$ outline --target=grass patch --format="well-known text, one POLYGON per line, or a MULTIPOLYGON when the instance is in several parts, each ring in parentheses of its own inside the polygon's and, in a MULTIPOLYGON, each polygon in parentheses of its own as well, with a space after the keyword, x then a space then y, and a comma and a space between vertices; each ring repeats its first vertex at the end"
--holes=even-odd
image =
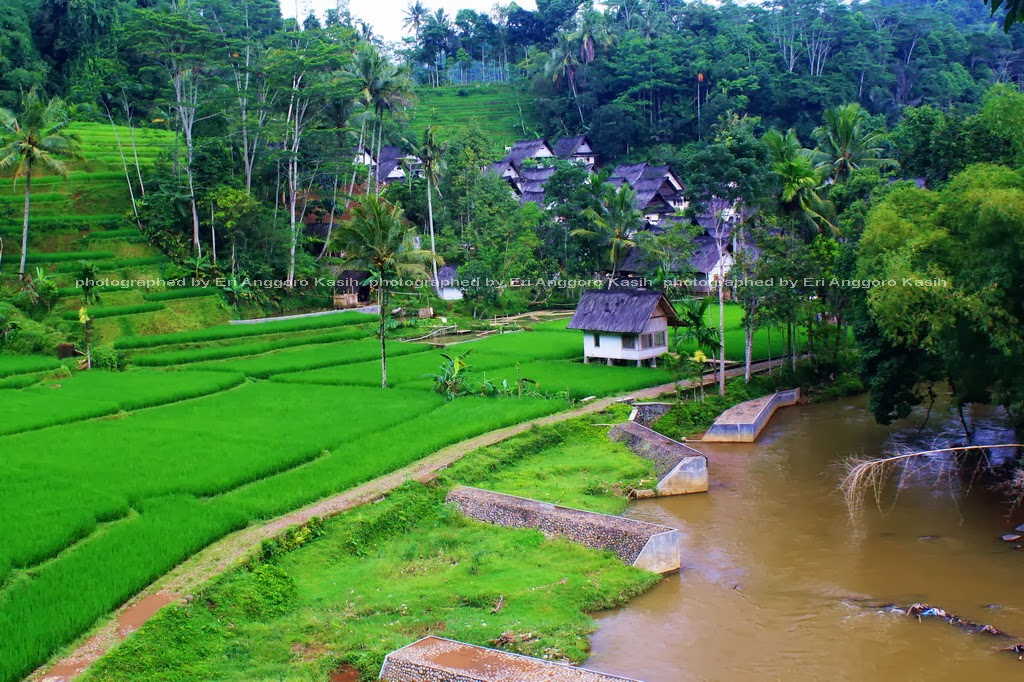
POLYGON ((59 263, 71 261, 96 260, 112 259, 116 255, 111 251, 77 251, 79 252, 32 253, 30 252, 26 258, 27 263, 59 263))
MULTIPOLYGON (((221 372, 164 372, 143 370, 120 373, 95 370, 79 373, 65 379, 43 381, 39 386, 5 394, 0 406, 0 436, 44 427, 65 424, 96 417, 150 407, 211 394, 237 386, 242 383, 244 377, 221 372)), ((33 384, 39 379, 33 376, 33 384)))
POLYGON ((191 298, 196 298, 219 295, 221 293, 218 289, 207 287, 182 287, 159 292, 148 292, 143 294, 143 299, 147 301, 158 301, 177 300, 191 298))

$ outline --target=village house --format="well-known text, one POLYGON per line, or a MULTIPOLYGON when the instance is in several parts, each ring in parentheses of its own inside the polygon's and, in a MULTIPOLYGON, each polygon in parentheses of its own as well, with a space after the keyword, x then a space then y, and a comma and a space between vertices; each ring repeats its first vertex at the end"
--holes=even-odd
POLYGON ((415 177, 422 177, 422 162, 418 157, 405 153, 397 146, 387 145, 380 148, 379 159, 370 151, 365 148, 358 149, 354 159, 354 163, 366 166, 379 184, 385 185, 415 177))
POLYGON ((567 328, 583 330, 584 362, 603 359, 607 365, 633 363, 638 367, 646 364, 651 367, 657 367, 657 358, 668 351, 668 326, 678 327, 682 324, 671 304, 662 292, 640 289, 610 289, 606 290, 589 290, 584 293, 567 328))
POLYGON ((458 266, 454 264, 444 264, 438 271, 438 280, 435 287, 440 298, 445 301, 455 301, 463 299, 463 295, 458 278, 458 266))
POLYGON ((679 213, 689 206, 684 194, 684 187, 680 179, 669 166, 654 166, 646 162, 637 164, 622 164, 615 167, 608 181, 616 186, 629 185, 637 194, 635 204, 636 208, 644 213, 645 220, 652 226, 657 226, 667 216, 679 213))

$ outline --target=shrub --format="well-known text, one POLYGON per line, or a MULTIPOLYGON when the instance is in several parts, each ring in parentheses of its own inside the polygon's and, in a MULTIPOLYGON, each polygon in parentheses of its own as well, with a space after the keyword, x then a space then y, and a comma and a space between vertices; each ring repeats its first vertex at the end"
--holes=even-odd
POLYGON ((127 359, 124 354, 110 347, 98 347, 91 350, 91 363, 93 369, 103 369, 113 371, 123 371, 127 365, 127 359))

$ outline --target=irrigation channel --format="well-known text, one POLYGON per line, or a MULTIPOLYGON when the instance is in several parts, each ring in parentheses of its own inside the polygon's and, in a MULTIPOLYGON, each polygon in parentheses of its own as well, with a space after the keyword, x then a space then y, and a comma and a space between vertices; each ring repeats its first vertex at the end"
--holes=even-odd
MULTIPOLYGON (((880 511, 870 499, 858 523, 852 523, 837 485, 843 475, 838 463, 847 457, 878 454, 894 441, 928 449, 944 431, 954 431, 960 423, 951 411, 935 412, 922 432, 923 412, 890 427, 876 426, 863 397, 779 410, 755 444, 707 443, 697 446, 709 456, 710 493, 646 500, 631 506, 630 516, 683 530, 683 569, 620 609, 602 614, 587 667, 651 682, 690 680, 978 680, 1021 679, 1024 669, 1016 654, 993 650, 1024 639, 1024 552, 997 538, 1024 519, 1008 517, 1004 500, 978 483, 969 487, 959 480, 939 490, 928 483, 945 460, 930 462, 927 470, 909 478, 896 503, 880 511), (992 625, 1021 639, 1008 640, 964 631, 937 618, 918 619, 877 608, 886 601, 905 605, 922 601, 971 620, 992 625)), ((995 411, 979 410, 970 415, 978 423, 977 442, 1010 442, 995 411)))

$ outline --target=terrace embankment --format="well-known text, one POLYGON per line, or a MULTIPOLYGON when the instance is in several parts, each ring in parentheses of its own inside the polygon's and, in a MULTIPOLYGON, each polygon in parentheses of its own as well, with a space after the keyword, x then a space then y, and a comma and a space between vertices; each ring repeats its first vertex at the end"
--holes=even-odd
POLYGON ((616 425, 609 433, 609 437, 613 440, 625 443, 635 454, 652 462, 659 480, 655 490, 658 496, 676 495, 703 492, 707 492, 709 486, 707 457, 699 451, 669 438, 633 420, 638 411, 635 407, 629 421, 616 425))
POLYGON ((379 678, 388 682, 521 682, 525 680, 532 682, 637 682, 630 679, 507 652, 468 644, 434 636, 428 636, 389 654, 384 661, 379 678))
POLYGON ((456 505, 462 514, 473 519, 512 528, 532 528, 551 536, 560 536, 594 549, 611 551, 628 564, 657 573, 665 573, 679 569, 681 533, 676 529, 626 518, 559 506, 535 500, 460 485, 448 493, 447 501, 456 505))

